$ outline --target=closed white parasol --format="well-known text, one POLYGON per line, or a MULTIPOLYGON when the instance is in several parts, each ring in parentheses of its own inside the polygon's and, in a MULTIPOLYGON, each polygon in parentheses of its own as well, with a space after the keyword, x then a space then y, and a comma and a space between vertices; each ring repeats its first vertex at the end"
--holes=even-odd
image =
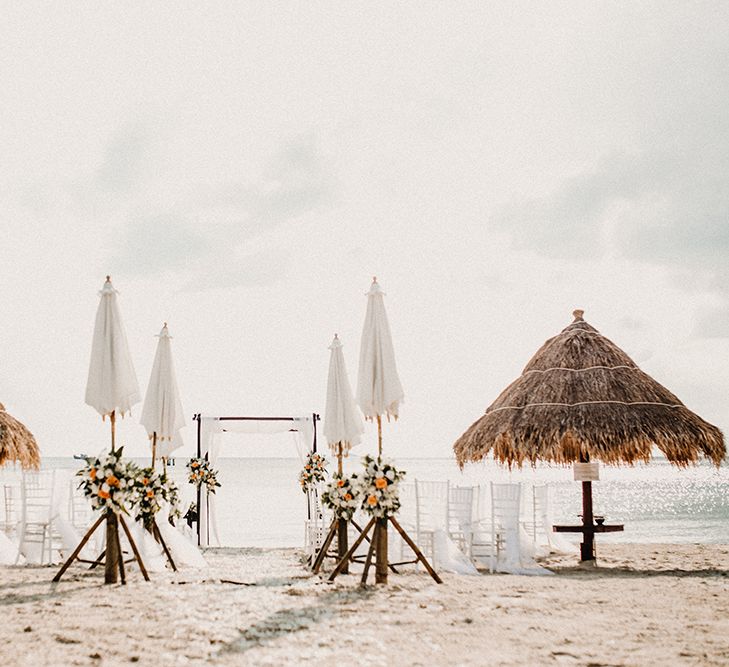
POLYGON ((384 295, 376 278, 374 278, 368 296, 366 315, 361 342, 357 391, 357 402, 368 420, 376 420, 378 425, 378 452, 382 453, 381 422, 381 415, 398 419, 400 403, 404 400, 404 393, 397 371, 391 334, 383 299, 384 295))
POLYGON ((340 339, 336 333, 329 348, 331 352, 328 377, 324 434, 332 451, 338 458, 341 473, 341 457, 346 456, 351 448, 359 443, 364 429, 364 423, 353 397, 351 386, 348 377, 340 339))
POLYGON ((166 322, 160 333, 155 357, 142 411, 140 422, 145 428, 152 442, 153 462, 157 455, 165 457, 183 444, 179 431, 185 426, 185 421, 176 378, 171 347, 171 338, 166 322))
MULTIPOLYGON (((130 411, 131 407, 140 401, 140 393, 117 300, 117 292, 113 287, 109 275, 100 293, 100 301, 96 316, 85 399, 86 403, 95 409, 104 419, 108 414, 114 418, 116 413, 123 414, 130 411)), ((112 450, 114 447, 114 433, 112 429, 112 450)))

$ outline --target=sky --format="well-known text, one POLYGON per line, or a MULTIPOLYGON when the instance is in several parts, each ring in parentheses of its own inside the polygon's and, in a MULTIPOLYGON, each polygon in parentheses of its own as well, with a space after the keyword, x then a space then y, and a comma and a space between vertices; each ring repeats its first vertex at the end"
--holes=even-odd
MULTIPOLYGON (((729 422, 729 5, 722 2, 586 2, 516 3, 354 2, 60 3, 0 1, 0 299, 4 322, 0 358, 0 401, 34 433, 45 457, 99 451, 108 442, 108 426, 83 402, 98 294, 108 273, 116 286, 142 394, 147 385, 161 323, 168 321, 183 404, 188 415, 323 415, 331 337, 339 333, 353 387, 369 283, 376 274, 384 292, 405 399, 399 422, 385 425, 385 453, 393 457, 450 456, 453 442, 521 371, 540 344, 571 322, 574 308, 702 417, 726 430, 729 422)), ((293 455, 289 441, 231 436, 223 455, 293 455)), ((149 452, 139 404, 119 427, 119 438, 131 455, 149 452)), ((362 451, 375 451, 376 431, 369 425, 362 451)), ((189 426, 181 455, 193 452, 194 430, 189 426)))

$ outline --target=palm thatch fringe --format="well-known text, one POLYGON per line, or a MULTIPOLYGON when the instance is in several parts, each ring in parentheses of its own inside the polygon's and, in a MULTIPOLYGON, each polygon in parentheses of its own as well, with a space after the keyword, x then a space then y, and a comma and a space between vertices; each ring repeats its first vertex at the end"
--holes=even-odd
POLYGON ((8 462, 18 462, 24 469, 33 468, 37 469, 40 465, 40 454, 38 446, 34 437, 24 425, 6 412, 4 406, 0 403, 0 467, 8 462))
POLYGON ((505 389, 481 417, 454 444, 457 461, 462 467, 466 461, 479 461, 492 451, 496 460, 511 465, 544 461, 566 464, 585 458, 611 464, 631 464, 650 459, 652 446, 656 445, 671 463, 682 466, 697 462, 703 454, 718 466, 726 454, 724 439, 720 430, 702 419, 683 405, 677 397, 644 372, 617 346, 584 321, 580 310, 574 312, 575 320, 558 335, 546 341, 526 366, 521 376, 505 389))

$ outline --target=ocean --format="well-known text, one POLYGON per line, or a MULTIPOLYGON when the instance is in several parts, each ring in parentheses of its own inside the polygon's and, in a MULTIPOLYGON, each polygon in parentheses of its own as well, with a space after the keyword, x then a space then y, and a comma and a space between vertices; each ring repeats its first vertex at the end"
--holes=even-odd
MULTIPOLYGON (((628 543, 729 543, 729 464, 717 469, 706 462, 688 469, 679 469, 657 456, 650 464, 631 467, 600 466, 600 481, 593 483, 594 513, 605 516, 607 523, 625 523, 625 532, 599 536, 599 540, 628 543)), ((304 520, 306 516, 306 496, 301 492, 297 479, 301 465, 298 458, 221 458, 218 462, 220 487, 216 495, 219 532, 223 546, 299 546, 303 544, 304 520)), ((397 466, 407 471, 406 480, 449 481, 456 485, 486 484, 491 481, 537 483, 547 483, 550 488, 551 513, 557 523, 576 523, 581 512, 581 485, 572 480, 572 468, 544 465, 512 471, 491 461, 468 465, 461 473, 453 458, 437 459, 397 459, 397 466)), ((186 459, 177 458, 175 466, 169 468, 178 484, 184 504, 194 501, 194 489, 186 480, 186 459)), ((69 458, 44 458, 43 467, 62 470, 69 480, 80 462, 69 458)), ((17 471, 0 470, 0 485, 17 480, 17 471)), ((345 461, 345 470, 357 471, 358 463, 354 458, 345 461)), ((567 538, 577 541, 577 535, 567 538)))

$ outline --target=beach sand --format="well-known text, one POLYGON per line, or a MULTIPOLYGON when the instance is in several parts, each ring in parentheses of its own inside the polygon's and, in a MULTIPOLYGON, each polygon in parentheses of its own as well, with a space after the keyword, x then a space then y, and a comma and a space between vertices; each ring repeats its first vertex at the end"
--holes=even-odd
POLYGON ((543 561, 557 576, 488 575, 472 577, 443 574, 444 585, 438 586, 423 572, 390 575, 390 585, 360 589, 358 576, 342 576, 332 585, 303 568, 297 550, 227 549, 208 550, 209 571, 154 574, 152 583, 145 583, 132 564, 127 586, 102 586, 103 572, 91 573, 75 565, 57 586, 49 584, 56 567, 0 567, 0 665, 172 665, 199 664, 234 665, 645 665, 729 665, 729 545, 598 545, 599 568, 580 569, 574 556, 549 557, 543 561))

